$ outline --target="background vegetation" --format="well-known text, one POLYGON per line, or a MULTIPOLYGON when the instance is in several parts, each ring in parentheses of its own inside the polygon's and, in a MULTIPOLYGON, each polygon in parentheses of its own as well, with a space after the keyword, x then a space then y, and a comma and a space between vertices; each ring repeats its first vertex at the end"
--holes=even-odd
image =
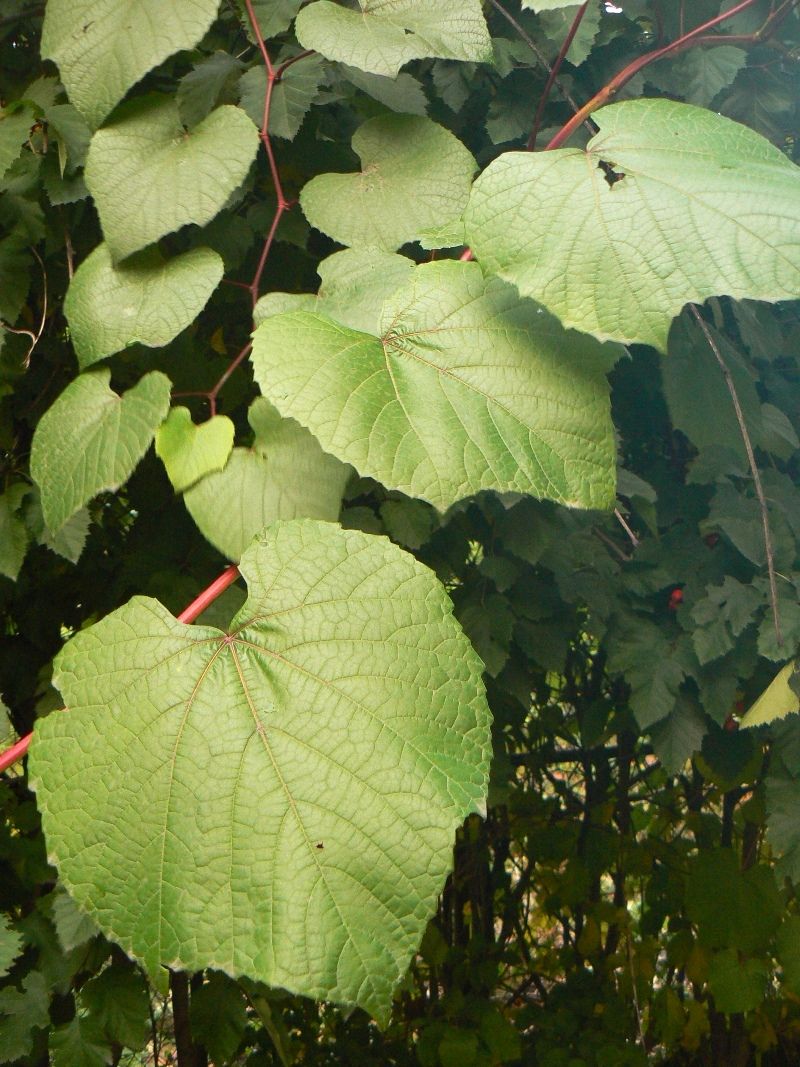
MULTIPOLYGON (((619 471, 616 512, 576 511, 526 497, 479 493, 445 512, 355 475, 346 486, 342 525, 387 536, 433 569, 451 594, 458 618, 485 664, 494 742, 488 817, 470 816, 457 837, 453 872, 384 1030, 367 1016, 210 972, 154 983, 74 907, 50 866, 34 799, 21 764, 0 781, 0 912, 0 1063, 61 1066, 117 1063, 371 1065, 589 1067, 800 1063, 800 719, 756 731, 738 729, 738 717, 794 653, 800 634, 800 497, 797 490, 800 405, 800 322, 796 303, 764 304, 719 298, 675 321, 666 357, 634 343, 610 374, 619 471), (782 642, 776 636, 761 509, 727 378, 731 376, 764 486, 782 642)), ((393 79, 303 49, 293 31, 300 0, 254 0, 260 43, 243 4, 225 2, 198 45, 163 58, 138 88, 171 94, 188 128, 221 104, 241 106, 264 134, 265 40, 276 76, 264 149, 212 222, 167 233, 159 243, 165 257, 209 246, 224 260, 224 280, 173 340, 126 346, 110 359, 113 386, 122 393, 154 369, 169 375, 173 397, 199 424, 215 413, 231 418, 240 447, 253 443, 247 408, 257 392, 247 360, 253 300, 268 292, 315 293, 318 264, 340 246, 308 223, 296 200, 315 175, 359 168, 350 140, 364 120, 393 113, 427 116, 459 137, 483 168, 502 151, 546 145, 575 112, 622 71, 733 7, 739 12, 634 73, 613 98, 662 97, 699 105, 748 125, 793 159, 797 158, 800 25, 795 3, 639 0, 571 6, 492 0, 484 4, 494 62, 415 58, 393 79)), ((8 745, 62 702, 50 683, 53 659, 68 637, 140 592, 179 612, 221 571, 225 560, 196 524, 152 449, 117 490, 98 494, 56 538, 48 533, 30 467, 32 437, 43 416, 79 370, 63 303, 73 273, 103 238, 82 174, 92 129, 65 96, 55 65, 41 56, 42 9, 7 0, 0 15, 0 65, 6 120, 0 127, 0 468, 0 690, 8 745), (24 134, 8 152, 4 131, 24 104, 24 134)), ((404 245, 414 262, 459 257, 460 243, 443 251, 404 245)), ((234 586, 210 610, 222 613, 242 599, 234 586)))

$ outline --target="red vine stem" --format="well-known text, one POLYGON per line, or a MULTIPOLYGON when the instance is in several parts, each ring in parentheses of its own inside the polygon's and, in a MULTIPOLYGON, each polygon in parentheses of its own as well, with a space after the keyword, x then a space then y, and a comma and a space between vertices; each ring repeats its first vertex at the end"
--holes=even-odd
MULTIPOLYGON (((187 624, 194 622, 202 612, 206 610, 214 600, 238 578, 240 573, 236 565, 231 565, 190 603, 184 611, 177 617, 179 622, 187 624)), ((32 740, 33 733, 29 733, 0 755, 0 774, 14 764, 22 760, 27 753, 32 740)))
MULTIPOLYGON (((612 99, 621 88, 643 68, 667 55, 676 53, 697 44, 708 45, 724 44, 731 41, 756 43, 766 38, 789 13, 799 4, 800 0, 787 0, 771 13, 759 30, 749 35, 708 35, 708 31, 730 18, 754 6, 759 0, 742 0, 737 5, 664 46, 637 58, 616 75, 583 106, 573 116, 558 132, 545 147, 545 152, 559 148, 592 113, 612 99)), ((561 52, 565 55, 577 27, 574 23, 561 52)), ((459 258, 463 261, 471 261, 474 257, 471 249, 466 248, 459 258)), ((544 94, 549 93, 550 83, 549 78, 544 94)), ((532 137, 537 129, 535 124, 532 137)))
MULTIPOLYGON (((589 115, 612 99, 621 88, 646 66, 668 55, 677 53, 697 43, 713 28, 734 16, 754 6, 759 0, 742 0, 738 4, 666 45, 635 59, 616 75, 577 112, 561 129, 546 146, 546 150, 556 149, 564 143, 589 115)), ((710 39, 716 43, 727 43, 727 37, 714 36, 710 39)), ((774 15, 767 22, 774 26, 774 15)), ((758 40, 758 35, 753 35, 754 40, 758 40)), ((763 26, 759 34, 765 32, 763 26)), ((703 40, 704 45, 711 42, 703 40)))
POLYGON ((548 78, 538 104, 531 132, 527 144, 528 150, 534 150, 544 111, 552 88, 588 7, 588 0, 579 7, 557 57, 550 70, 548 78))
MULTIPOLYGON (((282 216, 294 206, 294 202, 287 199, 283 187, 269 131, 269 126, 274 87, 292 65, 314 54, 311 50, 303 51, 276 67, 273 63, 258 23, 252 0, 245 0, 245 6, 256 44, 264 63, 267 80, 262 118, 259 133, 268 161, 269 169, 277 200, 276 210, 266 236, 252 280, 248 283, 233 281, 228 283, 249 291, 253 310, 258 300, 261 280, 282 216)), ((210 416, 216 415, 218 394, 235 371, 246 359, 251 347, 249 340, 239 351, 211 389, 201 394, 208 400, 210 416)))

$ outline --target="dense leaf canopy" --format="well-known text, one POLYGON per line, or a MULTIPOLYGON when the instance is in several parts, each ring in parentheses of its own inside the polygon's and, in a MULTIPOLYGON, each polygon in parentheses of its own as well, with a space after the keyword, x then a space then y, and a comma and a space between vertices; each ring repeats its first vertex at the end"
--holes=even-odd
POLYGON ((0 1064, 367 1067, 690 1067, 800 1063, 800 504, 800 81, 800 3, 788 0, 179 0, 5 0, 0 26, 0 1064))

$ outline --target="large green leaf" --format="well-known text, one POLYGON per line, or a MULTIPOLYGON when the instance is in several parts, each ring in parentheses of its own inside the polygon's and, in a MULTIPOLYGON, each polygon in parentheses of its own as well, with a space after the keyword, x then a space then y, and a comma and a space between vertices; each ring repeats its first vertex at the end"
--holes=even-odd
POLYGON ((481 489, 531 493, 573 506, 605 508, 614 500, 614 446, 604 371, 617 353, 585 337, 569 333, 532 301, 521 300, 510 286, 495 278, 485 281, 477 264, 450 262, 426 264, 416 270, 411 282, 384 303, 380 336, 352 330, 317 312, 295 311, 267 318, 255 331, 252 358, 259 386, 281 412, 308 427, 326 449, 387 486, 424 498, 441 509, 481 489))
POLYGON ((176 100, 154 94, 133 101, 121 108, 115 120, 94 135, 89 150, 85 171, 88 186, 96 204, 107 243, 115 260, 121 259, 189 223, 205 225, 221 210, 228 198, 246 176, 258 149, 258 131, 242 109, 228 105, 219 106, 194 128, 187 131, 181 123, 176 100))
POLYGON ((305 185, 300 198, 303 211, 311 224, 343 244, 393 250, 416 237, 425 229, 459 218, 466 205, 476 164, 471 154, 455 136, 429 119, 417 116, 386 115, 369 120, 360 127, 353 138, 352 145, 362 162, 362 172, 354 174, 325 174, 317 176, 305 185))
POLYGON ((493 50, 479 0, 359 0, 359 10, 353 10, 327 0, 317 0, 298 13, 295 25, 297 36, 303 47, 317 51, 328 59, 337 60, 371 73, 392 77, 409 61, 420 58, 437 57, 467 61, 492 62, 493 50))
POLYGON ((601 338, 645 342, 665 351, 669 324, 687 302, 722 294, 776 301, 800 293, 800 171, 786 156, 757 133, 709 111, 663 99, 622 102, 602 109, 594 117, 601 129, 584 150, 569 148, 548 153, 506 153, 493 162, 475 183, 466 216, 468 240, 482 266, 516 284, 522 293, 538 299, 565 323, 601 338))
POLYGON ((380 329, 380 318, 383 301, 411 279, 415 266, 413 261, 401 255, 374 249, 346 249, 327 257, 316 268, 322 284, 317 295, 273 292, 267 294, 259 300, 254 309, 253 320, 256 326, 266 318, 284 311, 305 310, 318 311, 353 329, 377 333, 380 329))
POLYGON ((204 477, 184 495, 186 506, 202 534, 229 559, 238 560, 254 537, 269 523, 276 519, 309 518, 332 520, 338 519, 343 493, 352 469, 323 451, 316 439, 293 419, 282 418, 266 398, 260 397, 251 406, 248 418, 255 433, 253 448, 235 448, 223 470, 204 477))
POLYGON ((194 47, 210 27, 217 14, 220 0, 138 0, 135 4, 128 0, 48 0, 42 32, 41 55, 55 61, 72 102, 94 126, 98 126, 130 88, 150 70, 177 51, 194 47))
POLYGON ((117 488, 126 481, 151 443, 156 429, 167 414, 170 397, 170 380, 160 372, 147 373, 132 389, 120 396, 109 388, 110 370, 98 369, 82 374, 66 388, 40 420, 33 436, 30 466, 32 478, 40 488, 42 509, 47 527, 55 533, 85 504, 100 492, 117 488))
POLYGON ((157 600, 138 597, 71 640, 56 660, 54 680, 70 710, 38 720, 29 764, 51 857, 69 890, 107 934, 153 972, 161 964, 192 970, 210 967, 311 996, 362 1006, 386 1021, 394 989, 419 943, 451 865, 453 832, 469 812, 484 811, 490 752, 489 714, 480 677, 482 665, 452 615, 450 601, 431 571, 385 539, 311 520, 274 523, 245 554, 240 565, 250 596, 225 633, 211 627, 181 625, 157 600))
POLYGON ((165 346, 198 316, 222 278, 223 262, 218 254, 207 248, 197 248, 166 261, 156 249, 148 249, 121 264, 115 265, 107 244, 102 243, 81 263, 70 284, 64 305, 78 362, 84 368, 136 342, 152 347, 165 346))

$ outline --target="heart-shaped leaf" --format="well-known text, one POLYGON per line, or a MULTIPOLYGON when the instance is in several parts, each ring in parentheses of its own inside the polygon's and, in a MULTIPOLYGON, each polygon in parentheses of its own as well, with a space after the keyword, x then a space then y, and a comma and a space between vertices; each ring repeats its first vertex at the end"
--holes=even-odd
POLYGON ((100 492, 116 489, 126 481, 151 443, 156 429, 168 413, 171 383, 161 372, 150 372, 121 397, 109 388, 110 370, 100 369, 83 373, 67 387, 40 420, 33 437, 30 465, 31 475, 40 490, 43 515, 48 529, 55 533, 89 500, 100 492))
POLYGON ((258 131, 242 109, 228 105, 217 108, 190 131, 181 125, 177 103, 173 99, 153 94, 121 107, 115 120, 95 134, 90 145, 85 171, 87 186, 94 197, 107 243, 115 261, 125 257, 189 223, 203 225, 212 220, 246 176, 258 149, 258 131))
POLYGON ((329 59, 344 62, 369 73, 394 77, 405 63, 417 58, 436 57, 477 62, 493 62, 493 49, 479 0, 359 0, 359 10, 352 10, 327 0, 316 0, 298 14, 295 26, 297 36, 304 48, 312 49, 329 59))
POLYGON ((334 520, 338 518, 344 489, 351 473, 350 467, 324 452, 315 438, 294 420, 283 418, 265 398, 259 397, 251 406, 248 417, 255 434, 253 448, 235 448, 223 470, 202 479, 185 494, 185 503, 197 526, 210 543, 231 560, 237 561, 255 536, 268 524, 276 519, 308 518, 334 520))
POLYGON ((42 56, 55 61, 72 102, 94 126, 98 126, 130 88, 150 70, 179 50, 193 48, 208 30, 217 15, 219 0, 138 0, 134 7, 129 0, 47 0, 41 46, 42 56))
POLYGON ((222 278, 223 264, 221 257, 210 249, 198 248, 166 261, 156 249, 148 249, 120 264, 114 265, 108 246, 103 242, 81 263, 70 284, 64 305, 78 362, 84 368, 136 342, 152 347, 165 346, 197 317, 222 278))
POLYGON ((155 445, 156 453, 162 460, 175 490, 181 492, 209 473, 223 469, 230 455, 233 444, 234 426, 230 419, 225 416, 217 415, 198 426, 193 423, 188 409, 180 406, 171 409, 168 417, 156 433, 155 445))
POLYGON ((613 506, 615 478, 614 446, 605 371, 619 354, 616 348, 604 349, 591 338, 570 333, 532 301, 520 299, 513 288, 498 279, 485 280, 477 264, 444 261, 417 267, 411 282, 384 303, 380 336, 354 331, 316 312, 289 312, 266 319, 255 331, 252 359, 260 389, 281 411, 310 429, 325 450, 354 465, 359 472, 443 508, 481 489, 529 493, 573 506, 601 508, 613 506))
POLYGON ((453 833, 468 813, 484 810, 490 752, 489 714, 480 677, 482 665, 452 615, 450 600, 432 572, 385 539, 308 520, 274 523, 240 561, 250 596, 225 633, 211 627, 181 625, 159 602, 140 596, 72 639, 56 660, 54 679, 69 709, 38 721, 29 759, 50 855, 70 893, 108 935, 152 972, 162 964, 194 971, 210 967, 318 998, 362 1006, 386 1021, 393 992, 418 945, 451 865, 453 833))
POLYGON ((671 322, 688 301, 702 301, 714 294, 774 300, 796 297, 800 289, 800 169, 756 132, 704 109, 661 99, 623 102, 603 109, 593 116, 601 129, 584 150, 567 149, 546 153, 506 153, 493 162, 475 183, 466 217, 468 242, 484 268, 513 282, 523 294, 534 297, 568 325, 604 338, 648 343, 664 351, 671 322))
POLYGON ((355 174, 325 174, 317 176, 305 185, 300 198, 303 211, 311 224, 343 244, 392 250, 413 239, 424 229, 460 217, 466 205, 476 164, 471 154, 455 136, 429 119, 417 116, 386 115, 369 120, 358 129, 351 143, 362 162, 362 172, 355 174))
POLYGON ((316 295, 273 292, 267 294, 259 300, 254 309, 253 320, 255 325, 272 315, 291 310, 308 310, 320 312, 353 329, 378 333, 383 301, 411 279, 415 265, 413 261, 403 256, 374 249, 345 249, 328 257, 318 265, 317 272, 322 283, 316 295))

